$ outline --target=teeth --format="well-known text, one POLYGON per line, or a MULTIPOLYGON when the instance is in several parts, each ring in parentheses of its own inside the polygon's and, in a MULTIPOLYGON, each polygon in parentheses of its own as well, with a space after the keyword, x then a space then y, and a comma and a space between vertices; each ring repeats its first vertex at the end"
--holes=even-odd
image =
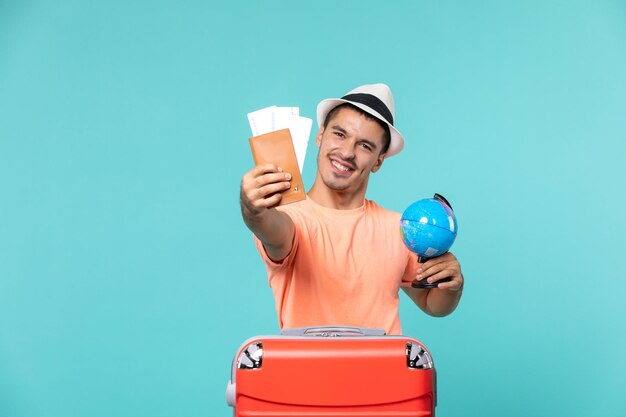
POLYGON ((349 170, 349 168, 342 165, 335 161, 332 161, 333 166, 334 166, 338 169, 345 172, 349 170))

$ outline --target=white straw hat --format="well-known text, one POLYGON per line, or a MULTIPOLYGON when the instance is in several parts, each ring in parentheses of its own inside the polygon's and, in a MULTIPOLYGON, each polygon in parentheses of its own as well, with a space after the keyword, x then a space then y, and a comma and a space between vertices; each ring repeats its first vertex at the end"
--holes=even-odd
POLYGON ((339 99, 326 99, 320 102, 317 107, 317 116, 318 126, 322 126, 328 113, 334 108, 342 104, 347 103, 357 107, 365 112, 378 119, 389 126, 391 139, 386 156, 392 156, 400 152, 404 146, 404 139, 398 130, 393 126, 395 114, 395 108, 393 96, 389 87, 385 84, 380 83, 360 86, 349 92, 339 99))

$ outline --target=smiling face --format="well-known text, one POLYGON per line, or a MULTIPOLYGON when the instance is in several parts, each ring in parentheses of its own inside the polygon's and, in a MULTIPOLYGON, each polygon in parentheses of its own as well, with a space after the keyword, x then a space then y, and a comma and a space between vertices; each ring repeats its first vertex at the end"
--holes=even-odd
POLYGON ((323 185, 326 190, 341 194, 343 199, 354 200, 360 205, 365 194, 370 173, 378 171, 386 155, 382 151, 385 131, 376 121, 350 108, 341 108, 325 127, 321 127, 316 138, 316 143, 319 148, 318 159, 318 169, 316 183, 311 190, 315 196, 317 189, 323 185))

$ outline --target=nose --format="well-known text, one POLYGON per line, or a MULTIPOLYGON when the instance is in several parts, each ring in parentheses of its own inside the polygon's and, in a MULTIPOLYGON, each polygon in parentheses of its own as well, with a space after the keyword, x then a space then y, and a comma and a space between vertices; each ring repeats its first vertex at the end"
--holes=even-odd
POLYGON ((341 141, 338 147, 339 152, 341 157, 345 160, 353 160, 355 156, 355 150, 356 142, 352 139, 346 139, 341 141))

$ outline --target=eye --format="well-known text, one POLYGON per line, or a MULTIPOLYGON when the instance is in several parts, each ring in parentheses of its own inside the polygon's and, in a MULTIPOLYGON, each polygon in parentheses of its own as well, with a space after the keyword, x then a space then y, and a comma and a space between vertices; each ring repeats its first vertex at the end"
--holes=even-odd
POLYGON ((372 151, 372 147, 368 144, 364 142, 363 142, 359 145, 363 148, 368 151, 372 151))
POLYGON ((339 137, 342 138, 346 137, 345 136, 342 132, 336 131, 334 131, 334 134, 339 137))

